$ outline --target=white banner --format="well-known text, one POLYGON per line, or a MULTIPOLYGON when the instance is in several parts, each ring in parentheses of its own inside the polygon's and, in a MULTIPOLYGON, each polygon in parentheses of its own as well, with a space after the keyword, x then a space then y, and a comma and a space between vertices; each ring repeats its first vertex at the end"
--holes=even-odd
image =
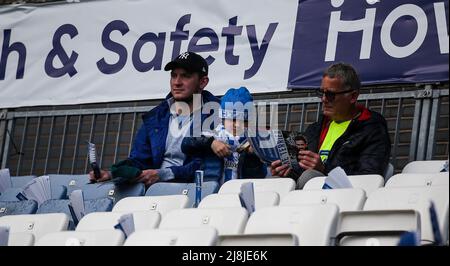
POLYGON ((170 74, 162 69, 176 55, 187 50, 199 52, 210 64, 210 82, 207 89, 216 95, 223 95, 228 88, 245 86, 253 93, 273 92, 286 90, 298 4, 298 0, 214 0, 161 0, 98 0, 78 3, 62 3, 33 6, 0 7, 0 108, 43 105, 57 105, 140 100, 164 98, 170 90, 169 83, 170 74))

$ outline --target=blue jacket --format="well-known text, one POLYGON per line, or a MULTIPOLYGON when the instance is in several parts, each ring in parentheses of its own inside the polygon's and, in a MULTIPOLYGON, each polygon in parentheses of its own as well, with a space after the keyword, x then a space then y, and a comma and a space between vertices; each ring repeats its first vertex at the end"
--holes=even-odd
MULTIPOLYGON (((220 180, 222 176, 224 167, 223 164, 224 160, 216 156, 212 150, 211 145, 214 140, 214 137, 209 137, 204 136, 200 137, 184 137, 181 147, 184 153, 193 156, 198 156, 203 158, 203 162, 202 169, 203 167, 205 177, 209 180, 220 180)), ((267 174, 267 167, 255 154, 244 152, 240 154, 238 164, 238 178, 242 179, 255 178, 265 178, 267 174)))
MULTIPOLYGON (((132 150, 128 159, 131 161, 134 166, 142 170, 149 169, 159 169, 162 164, 165 152, 167 134, 169 129, 170 113, 169 105, 165 99, 157 106, 142 116, 143 120, 143 124, 135 137, 132 150)), ((193 179, 195 171, 201 168, 202 160, 201 158, 186 155, 186 158, 182 166, 176 166, 170 167, 176 179, 171 182, 191 182, 193 179)), ((202 95, 203 103, 210 102, 210 101, 219 102, 219 99, 206 90, 202 90, 202 95)), ((212 114, 201 114, 201 123, 212 114)), ((172 98, 170 93, 166 98, 167 99, 172 98)), ((217 115, 216 111, 211 115, 217 115)))

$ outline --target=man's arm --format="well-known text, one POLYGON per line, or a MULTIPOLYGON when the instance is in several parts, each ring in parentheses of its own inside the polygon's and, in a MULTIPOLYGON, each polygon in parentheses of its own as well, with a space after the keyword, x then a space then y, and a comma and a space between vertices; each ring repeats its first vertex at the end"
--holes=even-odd
POLYGON ((185 137, 182 142, 181 149, 183 153, 193 156, 203 157, 206 154, 214 154, 221 158, 231 155, 231 150, 229 145, 218 140, 214 139, 214 137, 209 137, 203 136, 201 137, 185 137))
POLYGON ((142 170, 151 168, 153 160, 152 153, 152 149, 150 141, 148 138, 146 130, 143 124, 138 131, 136 136, 134 140, 133 147, 130 154, 129 159, 132 163, 134 167, 136 167, 142 170))
POLYGON ((361 152, 359 158, 359 164, 357 169, 353 169, 349 174, 378 174, 384 176, 385 171, 389 161, 391 149, 390 139, 386 128, 382 126, 378 126, 372 128, 369 135, 367 139, 366 145, 361 152))
POLYGON ((175 179, 183 179, 188 181, 192 181, 193 180, 189 180, 194 176, 196 170, 200 169, 202 164, 202 160, 201 159, 196 157, 190 162, 182 166, 174 166, 167 168, 167 170, 171 170, 175 179))
POLYGON ((211 145, 214 140, 214 137, 210 136, 212 137, 201 136, 201 137, 184 137, 181 145, 181 149, 183 153, 193 156, 201 156, 205 154, 206 153, 212 154, 212 152, 211 145))

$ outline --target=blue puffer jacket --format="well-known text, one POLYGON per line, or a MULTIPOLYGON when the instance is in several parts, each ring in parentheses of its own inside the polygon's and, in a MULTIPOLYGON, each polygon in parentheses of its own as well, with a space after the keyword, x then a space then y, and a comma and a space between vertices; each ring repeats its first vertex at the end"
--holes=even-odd
MULTIPOLYGON (((214 140, 214 137, 209 137, 204 136, 200 137, 184 137, 181 148, 184 153, 193 156, 198 156, 203 158, 203 162, 202 169, 203 167, 205 177, 209 180, 220 180, 223 173, 223 160, 215 155, 211 148, 211 145, 214 140)), ((265 178, 267 174, 267 167, 255 154, 244 152, 240 154, 238 164, 238 178, 242 179, 255 178, 265 178)))
MULTIPOLYGON (((142 170, 149 169, 159 169, 162 164, 164 156, 166 144, 166 140, 169 128, 170 114, 169 105, 166 100, 164 101, 147 113, 143 115, 143 124, 135 137, 132 150, 128 159, 131 161, 134 166, 142 170)), ((170 167, 176 179, 170 182, 192 182, 195 171, 201 168, 203 159, 187 155, 185 160, 182 166, 176 166, 170 167)), ((219 103, 219 99, 207 91, 203 90, 202 95, 203 103, 214 101, 219 103)), ((211 115, 216 115, 217 111, 212 114, 201 114, 201 120, 202 122, 211 115)), ((172 98, 171 93, 165 98, 167 99, 172 98)))

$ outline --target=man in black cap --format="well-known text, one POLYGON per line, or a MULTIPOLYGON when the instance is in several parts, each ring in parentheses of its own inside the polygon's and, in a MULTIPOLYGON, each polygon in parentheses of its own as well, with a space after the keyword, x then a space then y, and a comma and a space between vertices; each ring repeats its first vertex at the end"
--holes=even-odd
POLYGON ((91 181, 105 181, 111 179, 117 184, 125 183, 142 182, 147 186, 159 181, 192 182, 195 171, 199 169, 202 161, 198 158, 186 156, 181 150, 181 143, 184 137, 193 131, 194 125, 193 121, 194 113, 201 117, 201 123, 212 114, 201 114, 201 106, 194 106, 194 94, 201 95, 201 105, 210 102, 219 102, 219 99, 204 89, 209 82, 208 73, 208 63, 199 55, 192 52, 184 52, 166 65, 164 71, 171 71, 170 85, 171 91, 164 100, 155 108, 143 115, 143 123, 135 138, 132 150, 128 159, 115 164, 111 167, 111 171, 101 171, 101 178, 95 179, 93 172, 89 172, 91 181), (188 105, 189 111, 182 110, 188 105))

